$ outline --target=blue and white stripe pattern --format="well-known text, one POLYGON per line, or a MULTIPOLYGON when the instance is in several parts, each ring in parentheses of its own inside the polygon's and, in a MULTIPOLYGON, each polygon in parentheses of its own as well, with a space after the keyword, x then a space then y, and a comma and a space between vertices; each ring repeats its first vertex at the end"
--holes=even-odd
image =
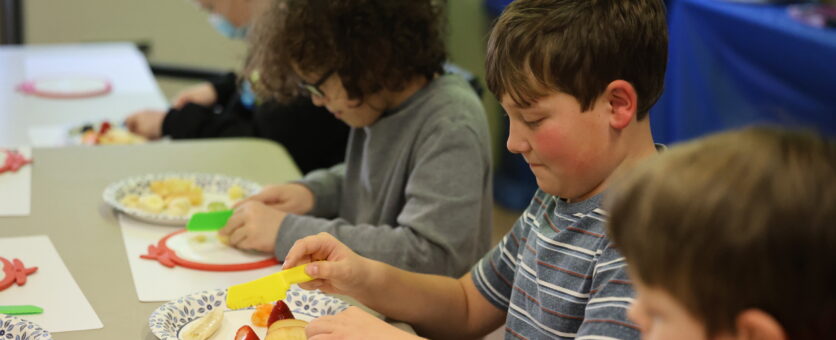
POLYGON ((606 212, 601 209, 602 194, 581 202, 570 203, 538 190, 527 209, 502 241, 473 268, 472 274, 475 285, 488 300, 501 309, 508 311, 506 322, 506 339, 639 339, 639 329, 627 319, 626 314, 634 296, 624 259, 612 246, 606 234, 606 212))

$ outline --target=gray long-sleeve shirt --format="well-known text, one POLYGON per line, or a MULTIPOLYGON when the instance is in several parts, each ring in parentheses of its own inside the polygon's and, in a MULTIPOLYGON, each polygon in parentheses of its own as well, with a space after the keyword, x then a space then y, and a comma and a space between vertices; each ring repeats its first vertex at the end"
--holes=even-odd
POLYGON ((360 255, 385 262, 410 271, 456 276, 464 274, 489 248, 491 224, 492 194, 492 176, 489 131, 484 111, 478 98, 466 82, 457 76, 447 75, 435 79, 400 106, 368 127, 353 129, 350 133, 345 162, 333 167, 312 172, 299 182, 313 190, 316 206, 307 216, 288 215, 282 224, 276 242, 276 256, 282 260, 297 239, 325 231, 335 236, 360 255))

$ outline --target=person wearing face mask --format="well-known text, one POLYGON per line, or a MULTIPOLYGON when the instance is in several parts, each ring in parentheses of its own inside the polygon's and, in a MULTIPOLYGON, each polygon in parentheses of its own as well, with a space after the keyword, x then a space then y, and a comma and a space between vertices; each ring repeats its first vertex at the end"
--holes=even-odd
MULTIPOLYGON (((224 137, 258 137, 272 140, 284 145, 303 173, 337 164, 344 158, 349 127, 333 117, 325 108, 314 106, 309 99, 302 97, 282 103, 271 100, 262 101, 254 94, 253 87, 258 86, 259 74, 256 70, 243 78, 231 72, 217 78, 184 90, 173 99, 171 108, 167 111, 146 110, 133 113, 126 120, 127 129, 152 140, 167 136, 176 139, 186 139, 224 137), (330 138, 321 138, 324 134, 330 138)), ((209 23, 222 35, 231 39, 246 39, 251 21, 268 0, 196 0, 200 7, 209 12, 209 23)))

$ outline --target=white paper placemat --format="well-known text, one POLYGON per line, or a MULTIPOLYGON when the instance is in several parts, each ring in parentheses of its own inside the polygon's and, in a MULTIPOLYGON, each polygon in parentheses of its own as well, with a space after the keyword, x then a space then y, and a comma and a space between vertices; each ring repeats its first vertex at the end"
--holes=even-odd
MULTIPOLYGON (((0 173, 0 216, 25 216, 30 214, 31 210, 31 169, 35 162, 22 167, 15 172, 9 171, 0 173)), ((31 147, 17 147, 16 150, 27 159, 31 158, 32 154, 31 147)), ((0 162, 5 161, 5 152, 0 156, 0 162)))
POLYGON ((43 235, 34 236, 7 238, 0 238, 0 255, 10 261, 16 258, 20 259, 26 267, 38 267, 37 271, 27 277, 27 282, 22 287, 15 284, 0 292, 0 305, 35 305, 43 308, 45 313, 36 315, 22 315, 17 317, 36 323, 51 333, 82 330, 98 329, 103 327, 102 323, 75 281, 48 237, 43 235))
POLYGON ((280 270, 280 266, 276 266, 254 270, 231 272, 216 272, 196 270, 177 266, 173 268, 165 267, 160 262, 139 258, 146 253, 149 245, 156 245, 160 239, 180 228, 176 227, 157 225, 139 221, 121 213, 119 220, 130 266, 139 301, 146 302, 168 301, 173 300, 197 291, 222 288, 226 288, 233 285, 250 281, 273 273, 280 270))
POLYGON ((44 126, 35 126, 28 129, 29 138, 32 145, 36 147, 61 147, 71 145, 68 135, 69 126, 65 125, 46 125, 44 126))

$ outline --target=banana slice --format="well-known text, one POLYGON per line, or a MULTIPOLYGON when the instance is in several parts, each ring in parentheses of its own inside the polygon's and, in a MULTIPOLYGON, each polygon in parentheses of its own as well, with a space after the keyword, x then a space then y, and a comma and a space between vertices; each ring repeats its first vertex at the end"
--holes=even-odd
POLYGON ((215 308, 213 311, 188 325, 186 329, 181 334, 181 338, 184 340, 205 340, 212 336, 221 326, 224 314, 220 308, 215 308))

